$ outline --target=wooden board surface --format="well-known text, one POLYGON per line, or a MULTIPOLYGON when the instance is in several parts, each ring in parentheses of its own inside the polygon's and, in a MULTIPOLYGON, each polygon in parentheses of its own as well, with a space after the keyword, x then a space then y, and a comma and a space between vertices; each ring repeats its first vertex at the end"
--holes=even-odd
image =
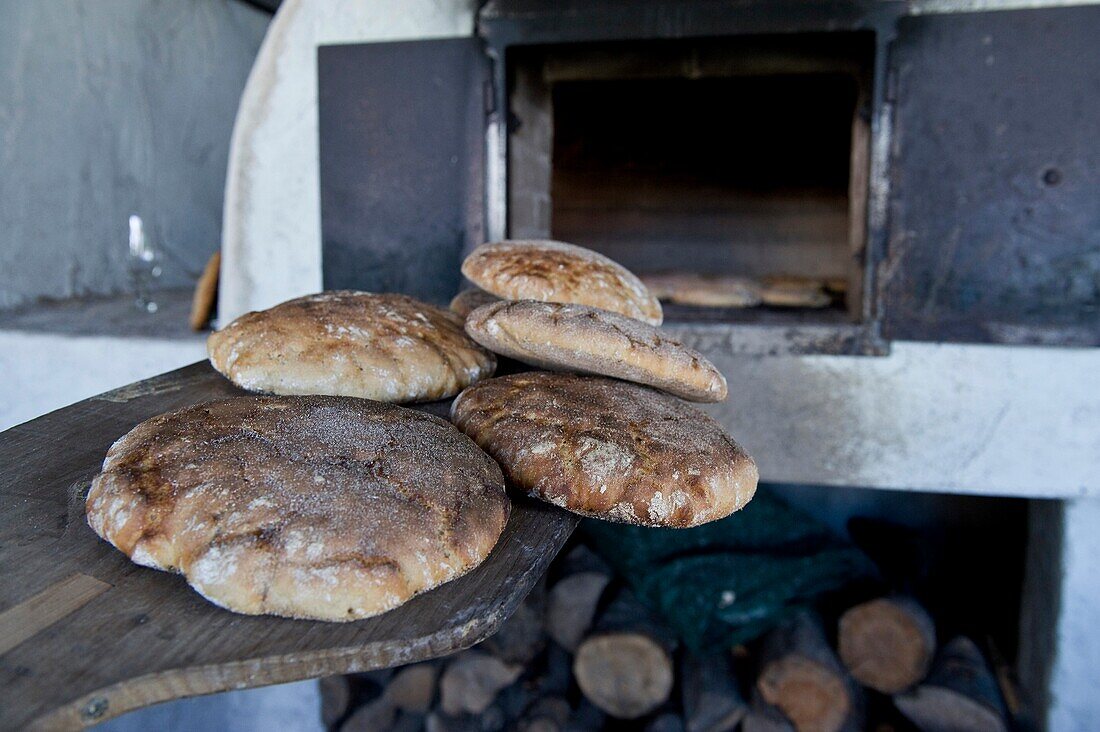
MULTIPOLYGON (((342 624, 237 615, 215 607, 190 589, 181 576, 139 567, 93 533, 84 518, 84 496, 111 443, 143 419, 184 406, 242 393, 203 362, 95 397, 0 433, 0 729, 71 729, 89 725, 139 707, 175 698, 397 665, 450 653, 489 637, 514 610, 573 531, 577 518, 545 504, 514 496, 514 510, 498 546, 480 568, 377 618, 342 624)), ((423 405, 424 410, 444 415, 446 402, 423 405)))

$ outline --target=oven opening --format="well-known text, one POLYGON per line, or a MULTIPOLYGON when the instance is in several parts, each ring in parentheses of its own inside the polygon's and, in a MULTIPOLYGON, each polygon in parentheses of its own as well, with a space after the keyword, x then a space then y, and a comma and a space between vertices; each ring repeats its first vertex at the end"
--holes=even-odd
POLYGON ((642 276, 665 302, 666 319, 776 323, 843 323, 863 320, 864 262, 869 131, 867 118, 873 45, 869 34, 854 33, 715 40, 691 43, 616 44, 531 50, 512 59, 509 223, 512 237, 546 236, 599 250, 642 276))

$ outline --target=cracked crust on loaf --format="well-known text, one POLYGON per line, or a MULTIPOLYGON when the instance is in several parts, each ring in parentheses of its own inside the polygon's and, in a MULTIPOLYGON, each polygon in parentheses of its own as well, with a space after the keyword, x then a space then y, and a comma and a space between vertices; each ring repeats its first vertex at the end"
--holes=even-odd
POLYGON ((141 565, 183 573, 190 585, 211 602, 237 612, 346 622, 382 613, 477 566, 491 552, 507 521, 510 506, 499 467, 468 438, 442 419, 396 406, 353 398, 249 396, 193 406, 142 422, 111 447, 87 497, 86 512, 90 528, 141 565))
POLYGON ((465 334, 460 316, 400 294, 377 294, 349 291, 330 291, 291 300, 269 309, 246 314, 209 336, 207 343, 211 365, 238 386, 251 391, 286 395, 313 394, 352 396, 390 402, 428 401, 452 396, 470 384, 495 372, 496 359, 465 334))
POLYGON ((507 300, 533 300, 587 305, 609 311, 659 326, 663 318, 660 303, 634 274, 614 261, 594 251, 562 242, 538 240, 507 240, 478 246, 463 262, 461 273, 483 290, 507 300))
POLYGON ((581 515, 647 526, 688 527, 720 519, 743 507, 755 493, 758 477, 756 464, 713 418, 684 402, 650 388, 606 378, 559 373, 531 372, 487 380, 462 392, 452 405, 452 420, 500 463, 507 478, 530 494, 581 515))
POLYGON ((476 308, 466 319, 466 332, 490 351, 543 368, 609 376, 649 385, 691 401, 716 402, 727 398, 726 379, 703 355, 664 335, 657 327, 610 312, 582 305, 523 301, 502 301, 476 308))

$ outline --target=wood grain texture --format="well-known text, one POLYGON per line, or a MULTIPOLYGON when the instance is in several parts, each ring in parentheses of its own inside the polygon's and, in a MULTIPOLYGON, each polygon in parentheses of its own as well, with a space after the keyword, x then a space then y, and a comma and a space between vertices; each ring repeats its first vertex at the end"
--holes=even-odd
POLYGON ((64 579, 0 614, 0 654, 4 653, 69 615, 111 587, 107 584, 85 574, 75 574, 64 579))
MULTIPOLYGON (((93 533, 84 519, 84 495, 110 444, 142 420, 183 406, 242 393, 203 362, 95 397, 0 433, 0 553, 0 613, 79 573, 111 587, 0 655, 0 729, 76 729, 139 707, 176 698, 396 665, 443 655, 469 646, 492 634, 517 607, 576 525, 576 518, 550 506, 516 497, 512 516, 496 549, 479 568, 386 614, 363 621, 342 624, 237 615, 213 606, 189 589, 181 576, 140 568, 93 533)), ((423 409, 438 413, 445 405, 434 402, 423 409)))

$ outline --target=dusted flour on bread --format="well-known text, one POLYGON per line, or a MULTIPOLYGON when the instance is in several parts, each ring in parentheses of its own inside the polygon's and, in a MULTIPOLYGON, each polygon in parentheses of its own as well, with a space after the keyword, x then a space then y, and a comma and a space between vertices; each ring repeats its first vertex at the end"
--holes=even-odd
POLYGON ((377 294, 349 291, 330 291, 291 300, 264 311, 248 313, 208 337, 209 357, 214 368, 245 390, 278 394, 317 394, 354 396, 390 402, 424 401, 450 397, 473 382, 491 375, 497 366, 494 356, 464 334, 462 317, 400 294, 377 294))
POLYGON ((529 372, 484 381, 465 390, 452 405, 452 420, 501 464, 506 476, 519 487, 544 500, 580 514, 620 522, 653 526, 688 527, 723 518, 744 506, 753 496, 759 479, 755 463, 712 418, 684 402, 650 388, 612 379, 559 373, 529 372))
POLYGON ((331 620, 352 620, 381 613, 476 566, 489 554, 505 525, 510 509, 499 467, 468 438, 442 419, 396 406, 343 397, 266 397, 243 397, 194 406, 144 421, 113 445, 89 493, 86 509, 90 527, 141 565, 182 572, 193 587, 211 601, 238 612, 331 620))
POLYGON ((537 240, 510 240, 481 245, 467 257, 462 266, 462 273, 483 290, 505 299, 583 304, 609 311, 659 326, 663 319, 660 303, 634 274, 614 261, 594 251, 561 242, 537 240))
POLYGON ((726 379, 703 355, 666 336, 657 327, 607 311, 582 305, 524 301, 503 301, 479 307, 468 316, 465 327, 468 334, 483 346, 496 353, 547 369, 571 371, 615 377, 652 386, 689 400, 705 402, 721 401, 727 397, 726 379))

